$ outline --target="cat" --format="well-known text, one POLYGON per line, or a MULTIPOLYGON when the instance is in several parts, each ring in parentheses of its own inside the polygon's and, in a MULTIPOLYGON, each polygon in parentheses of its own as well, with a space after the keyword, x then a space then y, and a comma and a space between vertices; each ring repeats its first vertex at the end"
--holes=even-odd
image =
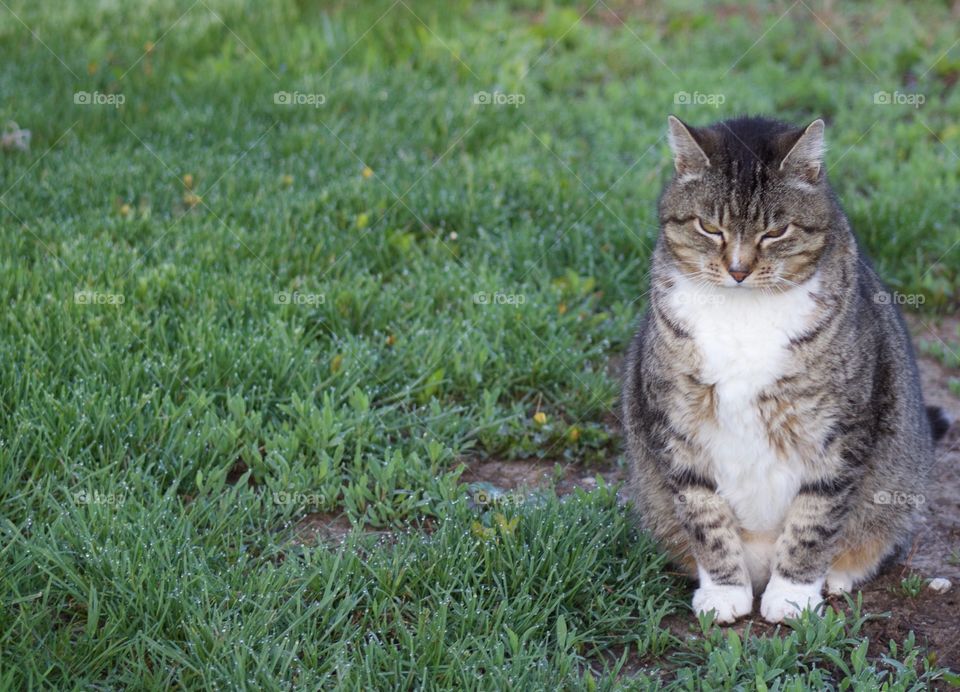
POLYGON ((625 491, 641 521, 678 565, 700 581, 691 601, 695 613, 713 612, 717 622, 728 623, 751 613, 756 591, 763 619, 776 623, 822 603, 824 593, 844 593, 870 578, 909 541, 934 457, 935 436, 945 433, 946 422, 939 409, 925 409, 910 339, 897 306, 864 255, 825 175, 823 119, 800 129, 768 118, 742 117, 695 129, 670 115, 668 134, 676 171, 658 201, 660 233, 652 255, 649 306, 628 351, 622 403, 631 475, 625 491))

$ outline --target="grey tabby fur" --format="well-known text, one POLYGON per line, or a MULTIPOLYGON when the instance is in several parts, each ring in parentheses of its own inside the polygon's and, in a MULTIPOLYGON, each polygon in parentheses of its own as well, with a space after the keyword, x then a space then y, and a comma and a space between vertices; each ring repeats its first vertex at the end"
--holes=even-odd
MULTIPOLYGON (((818 594, 822 586, 840 592, 871 577, 885 560, 909 542, 934 457, 932 425, 942 434, 943 420, 924 407, 911 341, 895 303, 862 252, 822 169, 823 121, 801 128, 762 118, 739 118, 696 129, 670 118, 670 136, 677 170, 659 201, 660 234, 652 257, 650 303, 629 351, 622 401, 632 476, 626 491, 642 521, 677 563, 701 579, 699 610, 714 608, 723 622, 751 612, 752 606, 734 605, 724 612, 724 594, 760 593, 770 578, 763 614, 774 622, 799 610, 773 601, 789 599, 794 583, 818 594), (811 313, 802 332, 789 334, 779 374, 750 397, 751 415, 762 424, 771 458, 753 458, 745 447, 742 465, 789 466, 797 481, 787 506, 772 510, 765 540, 747 527, 719 486, 720 469, 710 439, 737 439, 738 430, 722 430, 723 389, 705 372, 710 348, 692 337, 697 327, 676 310, 681 284, 703 287, 719 302, 729 292, 751 291, 758 307, 780 294, 810 286, 811 313), (771 552, 766 571, 750 567, 745 544, 768 540, 771 552), (788 587, 773 595, 774 580, 788 587)), ((762 486, 755 489, 756 503, 772 501, 762 486)), ((798 606, 819 604, 814 596, 798 606)))

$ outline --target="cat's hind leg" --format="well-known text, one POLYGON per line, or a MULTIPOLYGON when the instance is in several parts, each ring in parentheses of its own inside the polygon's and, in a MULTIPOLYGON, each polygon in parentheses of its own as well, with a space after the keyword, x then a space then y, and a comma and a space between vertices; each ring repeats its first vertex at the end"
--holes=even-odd
POLYGON ((826 585, 828 593, 835 595, 850 592, 853 588, 874 576, 888 557, 896 551, 896 544, 891 539, 869 539, 855 545, 844 547, 835 557, 827 574, 826 585))

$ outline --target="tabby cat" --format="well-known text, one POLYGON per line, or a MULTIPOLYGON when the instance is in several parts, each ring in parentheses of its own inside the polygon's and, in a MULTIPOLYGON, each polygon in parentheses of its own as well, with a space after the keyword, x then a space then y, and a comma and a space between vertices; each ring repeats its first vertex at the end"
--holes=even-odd
POLYGON ((630 348, 622 401, 632 473, 627 492, 642 521, 678 564, 700 580, 691 604, 696 612, 714 611, 719 623, 752 613, 755 592, 761 595, 760 614, 773 623, 822 603, 823 591, 841 593, 868 579, 909 540, 932 462, 934 435, 946 432, 939 410, 924 408, 911 342, 895 302, 864 256, 824 174, 824 121, 800 129, 770 119, 743 117, 695 129, 670 116, 668 133, 676 170, 659 201, 660 234, 652 257, 649 307, 630 348))

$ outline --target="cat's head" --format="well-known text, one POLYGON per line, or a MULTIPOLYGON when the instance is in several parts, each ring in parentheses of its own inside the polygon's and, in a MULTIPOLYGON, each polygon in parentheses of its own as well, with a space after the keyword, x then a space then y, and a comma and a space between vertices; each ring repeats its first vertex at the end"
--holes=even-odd
POLYGON ((782 291, 803 282, 814 273, 835 224, 835 204, 823 170, 824 122, 818 119, 803 129, 764 118, 737 118, 697 129, 669 116, 669 138, 677 172, 660 199, 661 240, 676 269, 700 283, 722 286, 782 291))

